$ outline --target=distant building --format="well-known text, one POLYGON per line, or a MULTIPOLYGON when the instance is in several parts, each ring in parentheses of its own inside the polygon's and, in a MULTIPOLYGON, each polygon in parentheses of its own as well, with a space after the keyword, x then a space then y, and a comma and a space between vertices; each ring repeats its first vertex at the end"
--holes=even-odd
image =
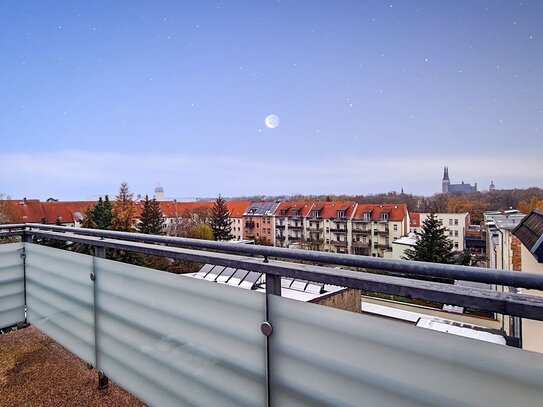
POLYGON ((492 180, 491 183, 489 187, 489 191, 495 191, 496 188, 492 180))
MULTIPOLYGON (((466 212, 467 213, 436 213, 437 220, 438 219, 446 229, 445 234, 454 243, 454 250, 461 251, 465 249, 465 234, 470 222, 470 214, 466 212)), ((422 231, 422 223, 431 215, 428 213, 409 213, 410 223, 409 232, 420 234, 422 231)))
POLYGON ((274 214, 280 202, 261 202, 259 203, 251 203, 243 214, 243 238, 248 240, 265 239, 270 245, 275 245, 275 225, 274 214))
POLYGON ((471 184, 467 184, 463 181, 459 184, 451 184, 448 171, 448 167, 446 165, 444 168, 444 173, 442 181, 442 193, 447 194, 468 194, 472 193, 477 192, 477 182, 472 187, 471 184))
POLYGON ((155 193, 154 197, 156 200, 157 201, 163 201, 165 200, 164 193, 164 188, 159 185, 155 188, 155 193))

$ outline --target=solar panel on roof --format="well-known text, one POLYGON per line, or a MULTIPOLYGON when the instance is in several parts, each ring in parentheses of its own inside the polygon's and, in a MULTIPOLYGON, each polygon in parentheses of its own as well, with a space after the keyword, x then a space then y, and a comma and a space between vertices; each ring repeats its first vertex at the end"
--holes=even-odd
POLYGON ((262 276, 262 273, 254 272, 251 271, 244 279, 239 285, 240 287, 252 289, 258 281, 262 276))
POLYGON ((236 269, 235 268, 227 267, 229 268, 225 268, 221 274, 217 277, 216 281, 219 282, 223 283, 227 283, 231 276, 235 273, 236 269))
POLYGON ((304 280, 300 280, 296 279, 291 285, 290 288, 300 291, 305 291, 305 288, 308 282, 304 280))
POLYGON ((215 266, 205 277, 206 280, 215 281, 218 275, 221 274, 224 269, 224 267, 222 266, 215 266))
POLYGON ((285 277, 281 278, 281 287, 284 288, 289 288, 292 283, 295 280, 292 278, 285 277))
POLYGON ((228 284, 236 286, 240 284, 244 279, 247 275, 249 272, 248 270, 238 269, 232 276, 228 281, 228 284))
POLYGON ((205 278, 205 277, 214 266, 210 264, 205 264, 197 273, 195 276, 197 278, 205 278))
POLYGON ((307 292, 317 294, 321 294, 324 290, 324 284, 320 283, 309 282, 306 287, 305 290, 307 292))

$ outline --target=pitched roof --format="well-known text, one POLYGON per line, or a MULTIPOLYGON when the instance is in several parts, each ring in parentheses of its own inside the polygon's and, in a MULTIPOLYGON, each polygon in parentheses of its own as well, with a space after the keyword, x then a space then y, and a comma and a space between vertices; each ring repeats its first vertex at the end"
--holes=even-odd
POLYGON ((337 218, 337 211, 345 211, 345 217, 348 218, 351 216, 354 211, 356 205, 355 202, 324 202, 322 203, 315 203, 315 207, 310 210, 314 211, 317 206, 320 210, 319 217, 327 219, 332 219, 337 218))
POLYGON ((420 213, 409 213, 410 222, 410 226, 413 227, 420 227, 420 213))
POLYGON ((353 219, 363 219, 363 213, 367 212, 371 212, 371 221, 377 221, 381 219, 381 213, 388 213, 388 220, 393 221, 403 221, 405 218, 407 213, 407 209, 405 204, 359 204, 354 215, 353 219))
POLYGON ((310 210, 313 205, 312 203, 301 201, 284 201, 280 203, 275 212, 275 216, 280 216, 282 210, 285 210, 285 216, 294 216, 295 211, 299 211, 299 216, 306 216, 310 210))
POLYGON ((45 215, 40 201, 36 199, 25 199, 21 200, 14 200, 8 201, 13 205, 14 209, 15 217, 15 222, 22 223, 41 223, 45 215))
POLYGON ((227 201, 226 204, 228 208, 230 218, 241 218, 247 209, 250 204, 250 201, 227 201))
POLYGON ((280 204, 279 202, 254 202, 249 205, 244 212, 244 216, 252 216, 250 215, 259 216, 270 216, 275 213, 277 208, 280 204))
POLYGON ((160 208, 165 217, 179 217, 183 216, 188 212, 201 208, 210 209, 214 206, 214 202, 210 201, 183 202, 170 201, 159 201, 160 208))
POLYGON ((51 224, 56 223, 58 219, 62 223, 74 223, 82 220, 85 212, 89 206, 96 204, 96 201, 67 201, 65 202, 42 202, 41 205, 43 209, 45 223, 51 224))
POLYGON ((519 225, 514 228, 512 232, 522 243, 536 258, 539 263, 543 263, 543 210, 539 209, 534 209, 521 221, 519 225))

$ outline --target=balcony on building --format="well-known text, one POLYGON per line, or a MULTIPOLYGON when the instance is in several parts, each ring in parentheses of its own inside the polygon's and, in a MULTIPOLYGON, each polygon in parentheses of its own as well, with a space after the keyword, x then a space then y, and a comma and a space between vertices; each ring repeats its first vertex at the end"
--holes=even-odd
POLYGON ((330 228, 330 232, 335 233, 343 234, 347 234, 348 231, 347 228, 330 228))
MULTIPOLYGON (((191 405, 214 406, 326 405, 331 406, 519 406, 540 407, 543 396, 543 354, 523 350, 518 327, 524 322, 543 324, 543 298, 516 289, 543 291, 543 275, 483 268, 434 264, 430 267, 413 262, 273 247, 36 224, 0 226, 0 239, 12 240, 0 245, 0 331, 0 355, 5 356, 6 344, 19 344, 13 353, 0 359, 1 405, 67 405, 115 405, 116 389, 105 390, 113 382, 135 398, 134 405, 171 406, 191 405), (508 318, 496 330, 452 320, 459 311, 447 312, 451 319, 425 318, 402 309, 383 306, 393 297, 413 301, 430 302, 508 318), (52 389, 77 379, 78 374, 50 373, 50 364, 40 360, 29 369, 28 363, 37 350, 50 354, 54 344, 65 352, 58 364, 72 360, 90 377, 77 392, 52 393, 52 389), (122 252, 201 264, 198 271, 180 275, 128 263, 114 260, 122 252), (36 369, 42 369, 39 377, 46 379, 41 390, 26 395, 25 386, 41 386, 34 380, 36 369), (90 254, 56 248, 50 242, 67 242, 90 254), (25 336, 30 338, 33 332, 44 336, 29 348, 23 346, 25 336), (100 402, 91 404, 83 400, 88 393, 98 393, 100 402), (469 283, 461 286, 431 279, 446 278, 469 283), (497 292, 493 287, 513 284, 515 290, 497 292), (377 293, 373 302, 364 302, 369 293, 377 293)), ((332 241, 332 251, 346 252, 347 241, 332 241)), ((369 244, 353 241, 353 250, 368 250, 369 244)))
POLYGON ((281 223, 277 223, 279 224, 276 224, 276 229, 285 229, 285 224, 281 223))
POLYGON ((299 224, 295 225, 289 224, 289 229, 292 230, 301 230, 303 229, 303 225, 299 224))

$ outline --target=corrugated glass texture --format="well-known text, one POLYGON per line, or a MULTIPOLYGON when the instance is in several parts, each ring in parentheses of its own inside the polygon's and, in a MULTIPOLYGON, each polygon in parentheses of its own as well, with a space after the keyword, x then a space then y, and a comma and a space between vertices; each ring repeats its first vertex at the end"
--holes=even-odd
POLYGON ((81 358, 85 361, 95 365, 94 337, 94 302, 93 283, 89 277, 93 269, 93 257, 63 250, 27 243, 26 248, 27 308, 27 315, 28 321, 40 330, 81 358))
POLYGON ((211 282, 96 258, 97 296, 96 301, 98 336, 98 365, 112 380, 151 405, 169 406, 190 405, 215 406, 265 406, 266 395, 265 364, 266 353, 265 338, 259 330, 265 314, 265 298, 263 294, 211 282))
POLYGON ((508 347, 423 329, 397 322, 273 296, 269 297, 269 310, 274 333, 270 336, 271 401, 274 406, 305 406, 309 405, 356 406, 541 406, 543 398, 543 355, 508 347))
POLYGON ((23 245, 22 243, 10 243, 8 244, 0 244, 0 328, 4 328, 18 323, 24 320, 24 277, 23 260, 21 256, 23 245))

